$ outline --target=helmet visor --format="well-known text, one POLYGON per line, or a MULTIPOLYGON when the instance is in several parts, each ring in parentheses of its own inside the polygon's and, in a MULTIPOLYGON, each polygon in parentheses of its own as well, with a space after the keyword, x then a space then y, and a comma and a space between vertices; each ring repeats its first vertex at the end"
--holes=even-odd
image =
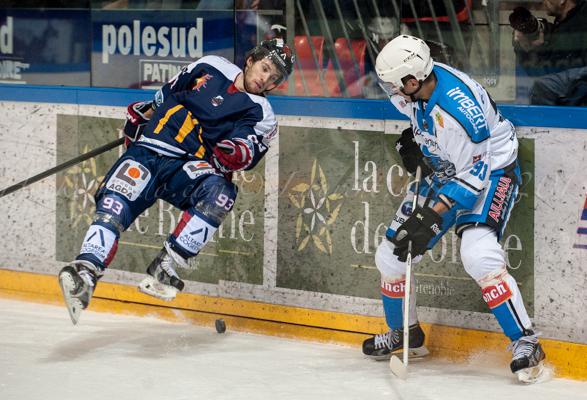
POLYGON ((399 94, 402 88, 402 87, 397 86, 390 82, 386 82, 378 78, 378 83, 379 85, 384 91, 388 96, 393 96, 399 94))

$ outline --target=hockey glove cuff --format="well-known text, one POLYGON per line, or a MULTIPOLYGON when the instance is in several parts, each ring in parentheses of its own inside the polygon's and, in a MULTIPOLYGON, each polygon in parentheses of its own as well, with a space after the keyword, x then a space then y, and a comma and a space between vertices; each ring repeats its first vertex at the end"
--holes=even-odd
POLYGON ((123 127, 123 132, 125 136, 125 143, 127 146, 132 142, 134 142, 140 138, 150 118, 145 115, 146 111, 153 109, 151 100, 148 102, 134 102, 127 107, 126 121, 123 127))
POLYGON ((232 140, 223 140, 217 143, 216 147, 213 150, 213 154, 212 161, 216 169, 224 173, 243 170, 250 166, 252 162, 254 154, 254 145, 248 140, 240 138, 237 138, 232 140))
POLYGON ((412 214, 398 229, 396 233, 390 240, 395 246, 394 253, 398 258, 402 262, 406 261, 408 252, 408 243, 412 240, 412 257, 424 254, 428 248, 428 244, 433 237, 441 232, 442 226, 442 217, 431 208, 427 207, 416 207, 412 214))

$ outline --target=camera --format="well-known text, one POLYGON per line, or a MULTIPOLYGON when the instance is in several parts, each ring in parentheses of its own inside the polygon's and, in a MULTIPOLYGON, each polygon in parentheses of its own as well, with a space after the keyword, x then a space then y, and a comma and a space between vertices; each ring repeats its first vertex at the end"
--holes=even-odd
POLYGON ((509 16, 510 25, 511 27, 527 36, 530 41, 536 40, 541 32, 544 32, 546 28, 545 19, 537 18, 526 8, 518 5, 509 16))

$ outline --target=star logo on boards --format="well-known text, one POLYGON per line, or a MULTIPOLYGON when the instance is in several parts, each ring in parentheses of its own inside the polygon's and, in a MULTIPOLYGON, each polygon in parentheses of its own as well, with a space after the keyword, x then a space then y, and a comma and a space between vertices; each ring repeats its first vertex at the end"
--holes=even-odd
POLYGON ((302 251, 311 243, 321 252, 331 255, 333 250, 333 246, 330 231, 330 227, 336 220, 340 212, 344 196, 340 193, 329 193, 328 183, 322 167, 314 160, 311 171, 309 183, 303 182, 296 185, 289 190, 288 195, 291 203, 300 211, 296 219, 295 231, 296 237, 297 250, 302 251))
MULTIPOLYGON (((69 218, 72 227, 77 227, 80 223, 84 223, 89 226, 92 221, 93 213, 95 206, 94 195, 97 189, 104 178, 104 175, 99 176, 97 170, 97 165, 94 157, 66 170, 63 176, 61 185, 59 185, 59 190, 67 200, 69 212, 69 218)), ((90 151, 89 145, 83 147, 82 154, 90 151)))

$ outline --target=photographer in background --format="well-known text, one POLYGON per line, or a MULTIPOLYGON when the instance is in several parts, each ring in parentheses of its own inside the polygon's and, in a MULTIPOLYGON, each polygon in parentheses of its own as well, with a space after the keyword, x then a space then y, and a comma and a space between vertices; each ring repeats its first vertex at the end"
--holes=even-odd
POLYGON ((554 17, 554 22, 550 23, 544 19, 534 17, 531 12, 523 7, 517 7, 510 16, 510 25, 514 28, 513 35, 513 43, 518 63, 529 76, 538 76, 562 71, 571 68, 587 66, 587 2, 583 0, 544 0, 543 5, 548 15, 554 17))

